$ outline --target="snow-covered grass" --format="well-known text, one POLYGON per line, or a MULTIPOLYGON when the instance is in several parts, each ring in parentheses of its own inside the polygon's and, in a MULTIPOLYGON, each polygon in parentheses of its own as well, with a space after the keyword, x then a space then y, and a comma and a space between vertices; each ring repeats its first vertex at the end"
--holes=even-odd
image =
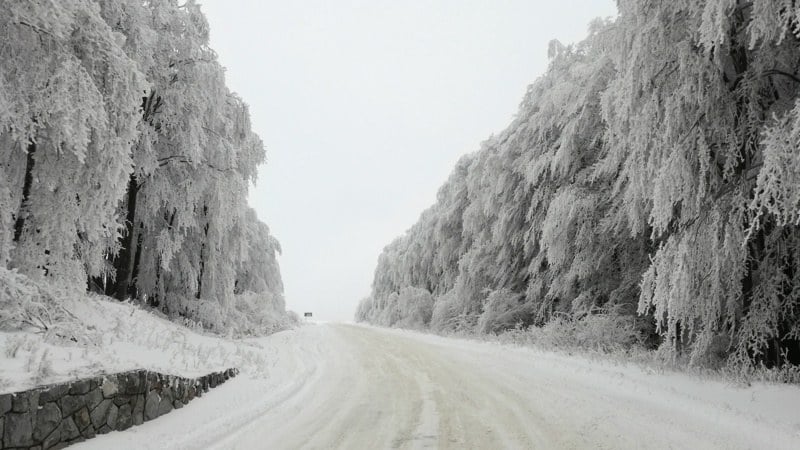
POLYGON ((664 348, 654 350, 645 347, 640 339, 635 322, 620 316, 597 314, 578 320, 555 319, 542 326, 518 327, 497 333, 480 333, 473 327, 465 326, 447 330, 428 330, 427 332, 443 336, 498 343, 559 353, 568 356, 578 355, 597 361, 607 361, 621 365, 633 364, 645 370, 660 373, 681 373, 745 386, 755 383, 783 383, 800 384, 800 366, 787 364, 779 368, 769 368, 762 366, 748 366, 725 363, 723 358, 719 358, 720 363, 716 366, 701 366, 691 365, 688 356, 678 356, 664 348))
POLYGON ((232 367, 255 377, 263 375, 266 367, 263 350, 256 339, 238 339, 212 334, 199 327, 188 327, 170 320, 136 304, 117 301, 103 296, 62 291, 45 284, 34 284, 27 278, 0 268, 0 393, 17 391, 41 385, 105 373, 117 372, 141 368, 182 376, 195 376, 232 367))

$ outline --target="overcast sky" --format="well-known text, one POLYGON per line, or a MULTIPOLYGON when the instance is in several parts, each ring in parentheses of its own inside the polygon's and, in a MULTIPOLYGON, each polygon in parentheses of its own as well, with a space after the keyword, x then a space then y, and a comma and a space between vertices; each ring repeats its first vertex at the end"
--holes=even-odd
POLYGON ((227 84, 250 105, 253 126, 267 146, 267 164, 260 168, 258 185, 251 190, 249 201, 282 244, 281 266, 288 308, 299 312, 312 311, 317 319, 351 321, 358 301, 369 293, 375 264, 382 248, 414 224, 422 210, 434 203, 436 192, 460 156, 478 149, 481 142, 509 124, 528 85, 547 68, 547 42, 555 38, 566 44, 583 39, 592 18, 617 15, 614 0, 537 1, 533 0, 324 1, 320 0, 199 0, 211 26, 211 42, 227 72, 227 84))

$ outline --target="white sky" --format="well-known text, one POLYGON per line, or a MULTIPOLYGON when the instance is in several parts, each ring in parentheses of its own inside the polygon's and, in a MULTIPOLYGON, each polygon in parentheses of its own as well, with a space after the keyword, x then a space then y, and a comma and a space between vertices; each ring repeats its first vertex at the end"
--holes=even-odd
POLYGON ((267 164, 259 169, 259 182, 250 194, 249 201, 282 244, 281 266, 288 308, 299 312, 312 311, 318 320, 352 320, 357 301, 368 295, 377 258, 382 248, 414 224, 421 212, 435 201, 435 194, 461 155, 478 150, 481 141, 504 128, 511 120, 528 85, 547 68, 547 43, 555 37, 565 44, 583 39, 591 19, 617 15, 614 0, 480 0, 350 0, 346 1, 300 0, 265 1, 247 0, 199 0, 211 26, 211 43, 227 70, 227 84, 249 104, 254 128, 267 145, 267 164))

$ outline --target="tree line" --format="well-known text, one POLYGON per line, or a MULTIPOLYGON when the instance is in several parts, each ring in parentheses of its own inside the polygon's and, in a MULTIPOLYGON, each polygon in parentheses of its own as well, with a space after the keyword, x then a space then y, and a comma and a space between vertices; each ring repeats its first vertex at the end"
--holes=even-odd
POLYGON ((231 325, 231 311, 254 311, 257 317, 284 312, 283 289, 276 256, 280 245, 246 202, 249 184, 255 182, 258 165, 265 161, 264 144, 252 129, 247 105, 226 87, 223 70, 209 44, 209 25, 196 2, 121 0, 12 0, 0 2, 0 245, 0 264, 27 276, 123 299, 134 298, 165 311, 222 330, 231 325))
POLYGON ((530 86, 510 127, 486 141, 478 152, 463 157, 438 193, 437 200, 410 230, 387 246, 378 259, 371 295, 358 306, 357 319, 385 325, 494 333, 518 326, 542 326, 554 320, 579 321, 602 315, 635 323, 640 343, 701 364, 723 360, 731 363, 776 365, 800 362, 800 30, 800 7, 793 2, 707 0, 691 2, 618 0, 618 18, 592 22, 588 37, 575 46, 550 42, 550 68, 530 86))

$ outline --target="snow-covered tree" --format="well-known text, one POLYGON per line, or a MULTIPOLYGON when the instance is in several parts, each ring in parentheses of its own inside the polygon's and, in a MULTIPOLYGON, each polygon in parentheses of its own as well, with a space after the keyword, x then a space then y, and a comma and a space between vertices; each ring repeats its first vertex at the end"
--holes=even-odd
POLYGON ((88 0, 63 2, 36 0, 0 2, 0 34, 3 44, 0 50, 0 155, 1 172, 0 256, 3 262, 33 277, 45 277, 83 288, 88 276, 107 276, 110 269, 102 262, 119 234, 121 224, 116 212, 117 203, 125 191, 131 167, 131 142, 135 139, 138 120, 138 101, 146 87, 142 73, 120 45, 125 40, 105 22, 96 3, 88 0))
POLYGON ((673 355, 688 354, 693 362, 702 363, 721 348, 737 363, 800 363, 800 108, 800 77, 796 63, 800 58, 800 9, 792 2, 752 2, 737 0, 670 2, 620 0, 618 19, 592 23, 587 40, 571 46, 551 42, 549 70, 531 85, 512 124, 457 167, 436 202, 407 233, 384 250, 378 261, 367 320, 394 306, 390 300, 408 286, 428 289, 435 296, 431 328, 476 327, 483 332, 495 332, 518 323, 542 325, 554 316, 593 323, 618 323, 614 315, 634 315, 640 340, 654 341, 649 334, 657 331, 663 344, 673 355))
POLYGON ((4 42, 0 53, 0 263, 33 277, 45 277, 85 288, 88 279, 91 289, 123 299, 133 297, 172 313, 188 316, 203 311, 221 319, 215 324, 228 328, 235 309, 263 308, 264 314, 284 310, 283 290, 276 258, 280 246, 246 203, 247 191, 265 157, 264 146, 252 129, 247 105, 225 86, 224 72, 208 42, 209 27, 196 2, 120 0, 36 0, 0 2, 0 34, 4 42), (187 307, 192 300, 203 301, 207 308, 187 307))

